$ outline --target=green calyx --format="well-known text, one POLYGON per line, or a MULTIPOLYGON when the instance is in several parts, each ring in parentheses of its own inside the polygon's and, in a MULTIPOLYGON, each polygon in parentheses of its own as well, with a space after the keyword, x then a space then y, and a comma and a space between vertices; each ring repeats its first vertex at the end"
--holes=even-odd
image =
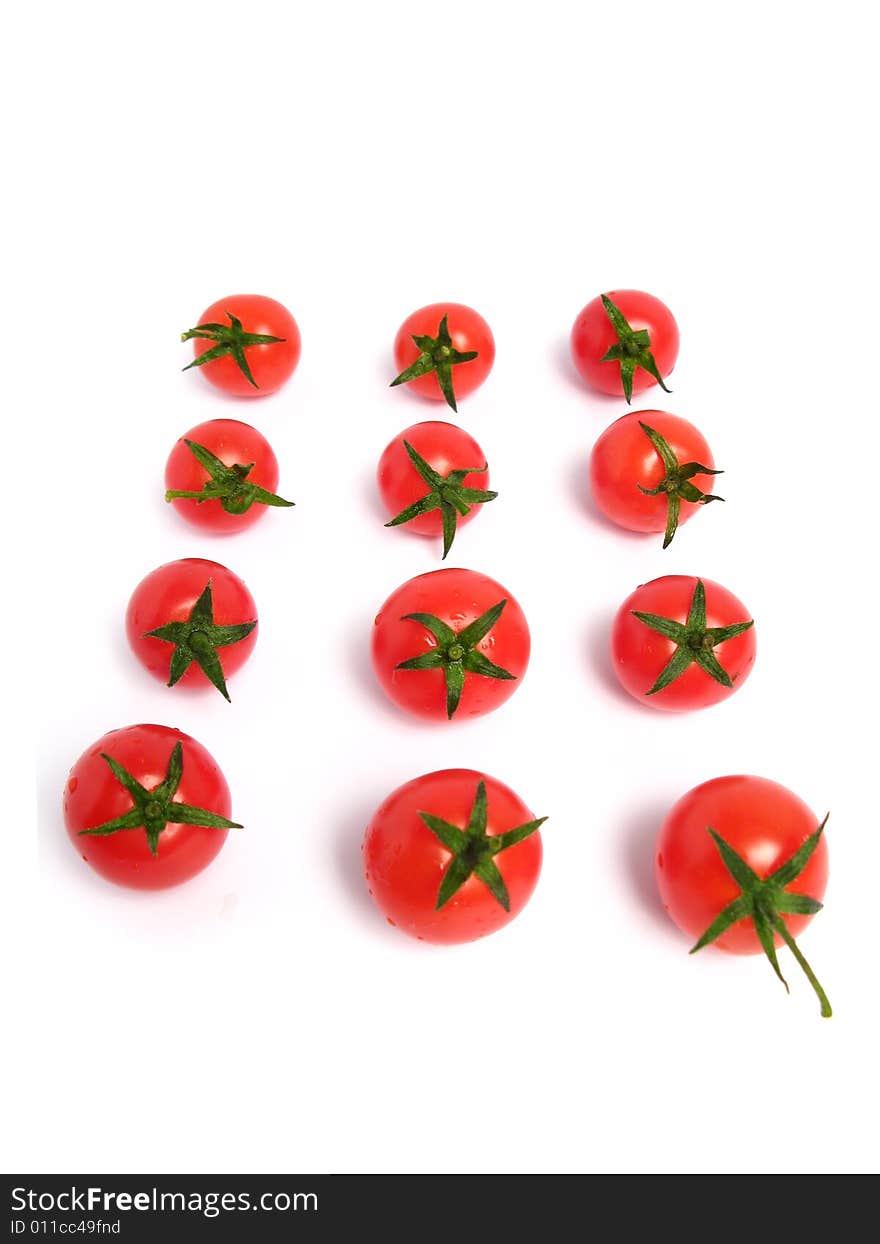
POLYGON ((652 695, 663 690, 678 678, 694 662, 717 682, 728 688, 733 686, 732 680, 715 655, 714 647, 748 630, 754 625, 752 619, 725 627, 707 628, 705 590, 702 580, 697 579, 686 623, 682 624, 666 617, 634 610, 632 615, 647 626, 677 644, 676 650, 650 690, 645 694, 652 695))
POLYGON ((463 481, 470 474, 487 470, 487 463, 480 467, 454 469, 444 477, 434 470, 409 442, 403 441, 404 447, 415 469, 430 490, 426 495, 402 511, 384 526, 389 527, 404 524, 421 515, 437 509, 441 511, 443 535, 443 560, 447 555, 455 538, 458 515, 467 516, 473 504, 481 504, 494 500, 498 492, 465 487, 463 481))
POLYGON ((516 676, 489 660, 477 647, 499 620, 508 600, 503 599, 470 624, 458 632, 434 615, 423 613, 406 614, 401 620, 413 620, 428 629, 437 641, 437 646, 396 666, 397 670, 415 670, 442 669, 446 680, 446 705, 448 719, 452 718, 459 704, 467 673, 503 680, 515 680, 516 676))
POLYGON ((531 821, 499 835, 487 836, 487 795, 484 781, 480 779, 466 829, 461 828, 424 811, 418 814, 425 825, 453 855, 443 875, 439 889, 435 909, 440 910, 473 874, 481 880, 505 911, 510 911, 510 898, 504 879, 495 861, 495 856, 522 841, 540 828, 546 817, 531 821))
POLYGON ((193 367, 199 367, 225 356, 231 356, 249 383, 255 388, 259 388, 252 374, 245 352, 249 346, 282 343, 287 339, 266 334, 249 333, 244 331, 241 320, 226 311, 230 324, 204 323, 181 334, 181 342, 194 338, 211 340, 216 344, 196 358, 182 370, 188 370, 193 367))
POLYGON ((295 503, 286 500, 251 482, 247 478, 255 464, 234 464, 228 467, 215 455, 205 447, 184 437, 184 442, 198 461, 210 476, 199 491, 187 490, 167 490, 165 494, 166 503, 178 498, 191 498, 198 504, 208 500, 218 500, 225 512, 237 515, 244 514, 255 503, 278 507, 292 507, 295 503))
POLYGON ((170 662, 168 686, 174 686, 194 661, 226 700, 230 700, 217 647, 230 645, 243 640, 258 625, 256 620, 234 625, 215 625, 213 617, 212 583, 209 579, 186 621, 172 622, 145 633, 145 637, 152 637, 175 645, 170 662))
POLYGON ((751 919, 762 948, 778 978, 788 991, 789 987, 780 970, 774 943, 774 934, 778 934, 789 948, 810 982, 820 1002, 822 1017, 832 1016, 831 1005, 821 985, 798 947, 783 918, 784 914, 813 915, 822 909, 822 903, 806 895, 790 892, 786 887, 796 880, 817 848, 828 819, 827 814, 820 826, 788 860, 767 879, 762 880, 730 845, 711 826, 707 828, 729 873, 740 888, 741 894, 726 907, 710 925, 689 952, 694 953, 714 941, 740 920, 751 919))
POLYGON ((453 347, 447 323, 448 316, 444 315, 440 322, 436 337, 413 335, 412 339, 420 352, 418 358, 391 382, 391 388, 433 372, 437 378, 438 384, 448 405, 456 412, 457 408, 453 386, 452 367, 474 360, 478 355, 477 351, 459 351, 453 347))
POLYGON ((601 361, 619 361, 622 386, 627 402, 631 404, 633 379, 636 369, 640 367, 648 372, 660 385, 665 392, 670 392, 660 374, 650 348, 650 338, 647 330, 633 330, 620 310, 606 295, 602 293, 601 301, 618 338, 617 343, 609 348, 603 356, 601 361))
POLYGON ((698 505, 725 499, 713 494, 705 494, 691 482, 693 476, 698 474, 715 475, 724 473, 695 462, 680 463, 669 444, 662 435, 640 420, 640 426, 653 445, 663 464, 665 475, 658 485, 650 489, 638 484, 638 488, 643 494, 651 496, 664 494, 667 502, 667 519, 663 545, 664 550, 671 542, 678 527, 681 499, 698 505))
POLYGON ((150 791, 138 782, 121 764, 105 753, 101 753, 116 778, 133 799, 133 807, 129 812, 95 827, 79 831, 79 836, 108 836, 124 830, 143 828, 146 834, 149 850, 154 857, 158 856, 159 836, 168 823, 223 829, 243 827, 217 814, 173 799, 180 783, 183 771, 183 746, 179 740, 172 749, 164 781, 150 791))

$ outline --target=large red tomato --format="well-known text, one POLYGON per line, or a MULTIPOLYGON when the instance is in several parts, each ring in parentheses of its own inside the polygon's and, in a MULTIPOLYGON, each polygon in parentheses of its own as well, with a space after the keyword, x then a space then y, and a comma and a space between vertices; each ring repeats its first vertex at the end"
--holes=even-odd
POLYGON ((679 331, 675 320, 667 306, 654 296, 639 290, 615 290, 593 299, 577 316, 571 332, 571 352, 575 366, 590 386, 604 393, 616 396, 624 395, 629 402, 633 396, 657 383, 666 391, 665 380, 673 370, 679 351, 679 331))
POLYGON ((488 491, 489 475, 485 455, 476 441, 461 428, 447 422, 427 421, 409 427, 391 441, 382 454, 377 471, 378 485, 383 502, 392 519, 386 526, 406 525, 408 530, 427 535, 444 535, 444 557, 451 547, 457 528, 473 518, 482 504, 495 498, 497 493, 488 491))
POLYGON ((388 598, 375 618, 372 636, 373 665, 382 688, 397 705, 417 715, 433 719, 474 717, 492 711, 511 696, 526 670, 530 652, 530 635, 525 617, 517 601, 496 581, 475 571, 449 568, 426 573, 407 581, 388 598))
POLYGON ((705 439, 694 425, 676 415, 655 409, 626 413, 607 428, 594 444, 590 461, 590 488, 597 506, 613 522, 629 530, 643 532, 665 532, 664 548, 670 543, 678 527, 687 521, 702 505, 721 498, 701 491, 710 476, 716 474, 712 453, 705 439))
POLYGON ((166 499, 191 524, 216 534, 230 534, 247 528, 259 519, 269 507, 289 507, 295 504, 276 495, 279 477, 278 461, 268 441, 251 425, 229 419, 215 419, 196 425, 176 442, 167 461, 165 475, 166 499))
POLYGON ((398 330, 394 344, 394 358, 399 373, 391 385, 405 384, 420 396, 436 400, 445 400, 453 410, 457 410, 457 399, 467 396, 482 384, 491 370, 495 355, 494 338, 487 322, 474 310, 466 305, 452 302, 439 302, 423 307, 409 315, 398 330))
POLYGON ((708 707, 728 697, 742 685, 753 667, 756 651, 754 624, 742 602, 719 583, 691 576, 673 575, 658 578, 638 587, 622 604, 613 622, 610 651, 614 670, 623 687, 640 702, 654 708, 677 711, 708 707))
POLYGON ((225 681, 246 662, 256 642, 257 614, 255 602, 243 581, 223 565, 202 558, 187 558, 162 565, 147 575, 133 591, 126 613, 126 630, 129 644, 140 662, 153 674, 170 685, 214 686, 229 700, 225 681))
POLYGON ((241 828, 228 818, 231 808, 229 789, 216 761, 200 743, 178 729, 147 724, 113 730, 98 740, 74 763, 65 786, 63 804, 67 831, 77 851, 88 864, 109 881, 139 889, 161 889, 184 882, 205 868, 222 848, 229 828, 241 828))
POLYGON ((364 835, 363 852, 366 879, 371 895, 389 923, 420 940, 437 943, 468 942, 493 932, 512 920, 525 906, 535 887, 541 867, 542 849, 539 827, 546 818, 537 819, 509 787, 488 775, 467 769, 449 769, 421 776, 396 789, 376 811, 364 835))
POLYGON ((193 339, 195 359, 185 370, 196 367, 207 380, 227 394, 242 397, 263 396, 277 391, 292 375, 300 358, 302 340, 294 316, 279 302, 264 295, 231 295, 214 303, 205 310, 197 326, 183 333, 182 340, 193 339))
POLYGON ((827 1014, 831 1014, 826 997, 793 942, 820 907, 828 879, 828 853, 822 825, 810 808, 794 793, 778 783, 761 777, 739 775, 716 778, 692 789, 673 806, 660 830, 656 859, 656 877, 663 905, 673 920, 696 944, 695 949, 707 944, 738 954, 766 953, 776 969, 774 946, 789 945, 812 982, 827 1014))

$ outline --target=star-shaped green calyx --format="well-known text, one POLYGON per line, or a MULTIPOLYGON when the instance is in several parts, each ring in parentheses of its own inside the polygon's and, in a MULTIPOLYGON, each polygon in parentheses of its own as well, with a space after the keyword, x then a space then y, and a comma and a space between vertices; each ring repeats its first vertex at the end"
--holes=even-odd
POLYGON ((505 911, 510 911, 510 899, 506 884, 495 860, 498 854, 522 841, 540 828, 547 818, 533 820, 499 835, 487 836, 487 794, 484 781, 480 779, 467 826, 465 830, 427 812, 419 812, 419 816, 425 825, 453 855, 443 875, 439 889, 435 909, 439 911, 474 873, 481 880, 505 911))
POLYGON ((146 633, 144 637, 152 637, 175 645, 170 661, 168 687, 175 685, 194 661, 226 700, 230 700, 220 659, 216 648, 230 645, 243 640, 258 625, 256 620, 230 625, 215 625, 213 615, 212 582, 210 578, 193 607, 187 620, 168 623, 146 633))
POLYGON ((106 753, 100 753, 116 778, 133 799, 133 807, 129 812, 95 827, 79 831, 79 836, 108 836, 121 831, 141 828, 145 831, 150 852, 154 857, 158 855, 159 836, 169 823, 222 829, 243 828, 239 824, 217 814, 173 799, 181 781, 183 770, 183 754, 182 743, 178 741, 172 750, 163 782, 150 791, 139 782, 118 762, 106 753))
POLYGON ((711 826, 707 828, 729 873, 740 888, 741 894, 726 907, 710 925, 689 952, 694 953, 714 941, 739 920, 751 919, 762 948, 778 977, 788 992, 788 985, 780 970, 774 943, 774 934, 778 934, 789 948, 810 982, 820 1002, 822 1017, 829 1017, 833 1014, 828 998, 785 923, 783 915, 813 915, 822 909, 822 903, 810 896, 789 891, 786 887, 796 880, 817 848, 828 819, 827 814, 820 826, 789 859, 768 878, 762 880, 732 847, 711 826))
POLYGON ((632 615, 647 626, 677 644, 676 650, 650 690, 645 694, 652 695, 663 690, 678 678, 694 662, 717 682, 728 688, 733 686, 732 680, 715 655, 714 647, 748 630, 754 625, 753 619, 723 627, 707 628, 705 589, 702 580, 697 579, 686 623, 684 624, 662 616, 634 610, 632 615))
POLYGON ((437 509, 441 511, 443 535, 443 560, 447 555, 455 538, 458 515, 467 516, 473 504, 481 504, 494 500, 498 492, 465 487, 463 481, 469 474, 486 471, 487 463, 481 467, 461 468, 450 471, 445 477, 436 472, 408 441, 404 440, 403 444, 413 466, 430 490, 426 495, 402 511, 384 526, 389 527, 404 524, 419 516, 437 509))
POLYGON ((681 464, 668 442, 661 434, 640 420, 640 426, 653 445, 662 462, 665 472, 664 476, 655 488, 647 488, 638 483, 638 488, 643 494, 651 496, 665 494, 667 503, 667 519, 663 545, 664 549, 669 546, 677 530, 680 514, 681 499, 698 505, 725 499, 713 494, 705 494, 690 481, 696 474, 715 475, 723 472, 692 461, 681 464))
POLYGON ((285 338, 265 334, 249 333, 244 330, 241 320, 227 311, 229 325, 206 322, 181 334, 181 342, 194 338, 212 340, 216 344, 196 358, 182 370, 199 367, 225 356, 231 356, 249 383, 255 388, 259 388, 252 374, 245 352, 249 346, 283 343, 285 338))
POLYGON ((247 478, 255 464, 235 464, 228 466, 204 446, 185 438, 184 442, 198 461, 210 476, 199 491, 185 490, 167 490, 165 494, 166 503, 178 498, 191 498, 198 504, 211 499, 219 500, 224 511, 234 515, 244 514, 255 503, 278 507, 292 507, 295 503, 286 500, 251 482, 247 478))
POLYGON ((660 374, 650 348, 650 337, 647 329, 633 330, 621 311, 606 295, 602 293, 601 301, 618 338, 617 343, 609 348, 603 356, 601 361, 619 360, 622 385, 627 402, 631 404, 633 379, 636 369, 640 367, 648 372, 660 385, 665 392, 670 392, 660 374))
POLYGON ((391 382, 391 388, 432 372, 436 375, 438 384, 448 405, 457 412, 457 407, 453 386, 452 367, 474 360, 478 355, 477 351, 460 351, 454 348, 448 328, 447 318, 445 314, 440 322, 436 338, 426 335, 413 335, 412 339, 420 352, 418 358, 391 382))
POLYGON ((413 620, 428 629, 437 641, 437 646, 397 665, 395 669, 417 671, 442 668, 446 681, 446 705, 448 719, 452 718, 459 704, 467 673, 503 680, 515 680, 516 676, 489 660, 477 647, 498 621, 507 603, 506 597, 458 632, 434 615, 419 612, 406 615, 400 620, 413 620))

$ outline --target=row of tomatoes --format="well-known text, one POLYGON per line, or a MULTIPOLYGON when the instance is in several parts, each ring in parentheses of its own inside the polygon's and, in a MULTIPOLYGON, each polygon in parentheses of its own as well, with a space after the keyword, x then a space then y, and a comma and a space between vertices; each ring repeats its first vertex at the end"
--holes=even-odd
MULTIPOLYGON (((708 782, 676 804, 661 833, 656 870, 664 905, 679 925, 703 944, 766 953, 778 975, 776 945, 789 943, 830 1015, 826 998, 792 938, 818 908, 828 872, 823 827, 793 793, 763 779, 739 777, 708 782)), ((366 883, 389 921, 422 940, 466 941, 493 931, 521 910, 535 886, 541 862, 540 824, 510 789, 486 774, 451 769, 418 778, 395 791, 376 813, 364 839, 366 883)), ((105 736, 73 767, 64 797, 68 829, 87 861, 112 881, 149 888, 177 884, 207 865, 232 827, 228 788, 211 756, 194 739, 163 726, 137 726, 105 736)), ((524 613, 512 595, 487 575, 445 568, 411 579, 390 596, 374 619, 372 653, 377 678, 389 697, 410 713, 451 720, 492 711, 512 694, 529 664, 530 636, 524 613)), ((730 695, 745 680, 755 657, 754 623, 737 597, 710 580, 668 575, 637 588, 618 610, 611 633, 612 666, 625 689, 646 705, 677 710, 704 707, 730 695)), ((189 558, 154 570, 134 591, 127 614, 128 641, 145 666, 169 682, 209 682, 228 699, 227 677, 244 663, 256 640, 257 609, 243 581, 218 563, 189 558)), ((694 426, 664 411, 644 411, 617 419, 594 446, 590 475, 594 496, 609 518, 635 530, 664 531, 664 548, 684 520, 715 497, 696 486, 695 478, 717 474, 709 447, 694 426)), ((489 490, 488 464, 476 441, 455 425, 433 421, 412 426, 389 443, 379 463, 378 485, 393 525, 442 536, 445 558, 460 525, 499 494, 489 490)), ((166 499, 197 526, 224 533, 240 530, 269 508, 293 505, 278 494, 278 463, 267 441, 250 425, 223 419, 200 424, 176 443, 166 467, 166 499)), ((648 295, 625 290, 595 299, 580 314, 572 332, 572 357, 586 380, 604 391, 631 394, 668 376, 677 356, 678 330, 668 308, 648 295)), ((216 303, 184 338, 195 340, 195 366, 227 392, 251 396, 275 390, 291 375, 300 355, 300 336, 292 315, 272 300, 247 298, 216 303)), ((459 304, 436 304, 410 316, 396 340, 397 379, 451 405, 483 381, 494 361, 494 341, 483 318, 459 304)))

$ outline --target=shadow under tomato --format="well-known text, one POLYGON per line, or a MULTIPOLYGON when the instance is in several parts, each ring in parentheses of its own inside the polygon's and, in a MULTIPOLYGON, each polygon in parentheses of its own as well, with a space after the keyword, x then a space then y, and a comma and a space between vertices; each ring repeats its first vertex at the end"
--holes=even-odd
POLYGON ((673 802, 671 797, 662 803, 655 799, 635 807, 622 817, 616 828, 620 843, 619 862, 628 884, 644 909, 660 927, 673 938, 677 937, 675 927, 663 909, 655 879, 655 857, 657 837, 661 826, 673 802))
POLYGON ((561 378, 568 383, 571 388, 577 391, 583 396, 589 395, 590 391, 577 371, 572 360, 568 335, 558 339, 551 348, 550 357, 554 369, 561 378))
POLYGON ((384 525, 389 517, 383 505, 379 494, 375 469, 363 472, 360 492, 364 509, 370 521, 384 525))
POLYGON ((589 449, 582 455, 578 455, 569 465, 567 484, 570 498, 581 515, 587 519, 592 527, 602 532, 605 537, 611 536, 636 544, 640 542, 644 545, 654 538, 653 534, 630 531, 614 523, 603 514, 596 504, 589 485, 589 449))
POLYGON ((589 671, 607 691, 622 703, 633 704, 633 699, 622 687, 617 679, 611 666, 610 645, 610 637, 614 613, 596 615, 587 624, 584 647, 589 671))
POLYGON ((410 730, 420 730, 427 733, 459 727, 461 722, 448 722, 444 718, 434 719, 419 716, 397 706, 384 694, 374 673, 370 650, 370 640, 359 635, 349 640, 346 657, 351 679, 376 710, 382 713, 387 720, 410 730))
POLYGON ((390 936, 393 932, 370 896, 364 873, 362 846, 365 830, 383 797, 383 792, 377 791, 374 798, 369 804, 364 800, 343 810, 334 821, 334 831, 331 837, 334 868, 352 907, 372 930, 380 936, 385 930, 390 936))
POLYGON ((609 422, 616 412, 623 415, 630 407, 626 404, 622 393, 618 396, 603 393, 593 388, 583 379, 575 366, 571 356, 569 334, 558 339, 551 349, 550 360, 557 374, 593 406, 594 412, 599 414, 609 422))

